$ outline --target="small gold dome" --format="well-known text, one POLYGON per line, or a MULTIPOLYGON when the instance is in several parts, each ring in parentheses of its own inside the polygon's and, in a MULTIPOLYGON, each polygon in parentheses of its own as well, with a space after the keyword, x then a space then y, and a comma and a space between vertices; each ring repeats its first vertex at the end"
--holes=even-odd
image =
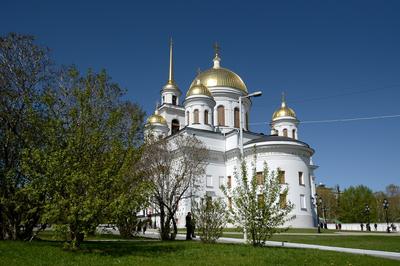
POLYGON ((198 79, 195 85, 192 85, 188 91, 186 95, 186 97, 192 96, 195 95, 203 95, 207 96, 212 97, 212 95, 206 86, 205 86, 201 83, 199 79, 198 79))
POLYGON ((225 68, 220 67, 218 68, 211 68, 198 74, 192 83, 191 86, 195 85, 197 79, 199 79, 201 83, 208 87, 208 88, 213 87, 229 87, 241 90, 246 93, 248 92, 245 84, 241 78, 235 73, 230 70, 225 68))
POLYGON ((282 99, 281 107, 273 113, 272 119, 273 121, 279 118, 284 117, 292 117, 296 119, 297 119, 294 110, 286 106, 286 104, 285 99, 283 94, 282 99))
POLYGON ((157 110, 156 110, 154 114, 149 117, 148 116, 147 123, 150 124, 154 124, 158 123, 160 124, 167 125, 167 123, 165 119, 165 118, 160 115, 159 114, 157 110))

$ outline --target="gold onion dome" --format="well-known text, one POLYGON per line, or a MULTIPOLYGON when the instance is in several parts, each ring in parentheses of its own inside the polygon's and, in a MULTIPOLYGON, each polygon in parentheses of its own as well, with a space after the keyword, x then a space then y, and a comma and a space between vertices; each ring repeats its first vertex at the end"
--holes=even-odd
POLYGON ((285 97, 283 93, 282 98, 282 100, 281 107, 273 113, 272 120, 275 120, 279 118, 286 117, 291 117, 297 119, 296 116, 296 115, 293 109, 289 108, 286 104, 285 97))
POLYGON ((202 95, 212 97, 212 95, 210 91, 209 91, 207 87, 202 84, 199 79, 197 79, 196 84, 191 86, 186 95, 186 97, 197 95, 202 95))
POLYGON ((247 88, 245 84, 239 75, 228 69, 220 67, 220 62, 221 60, 219 56, 219 48, 217 44, 214 46, 215 50, 214 65, 213 67, 198 74, 191 84, 191 87, 195 85, 197 80, 200 80, 200 83, 204 85, 208 88, 217 87, 229 87, 241 90, 247 94, 248 93, 247 88))
POLYGON ((153 124, 158 124, 156 123, 160 124, 167 125, 167 123, 165 119, 165 118, 160 115, 159 114, 157 109, 154 114, 149 117, 148 116, 147 123, 152 125, 153 124))

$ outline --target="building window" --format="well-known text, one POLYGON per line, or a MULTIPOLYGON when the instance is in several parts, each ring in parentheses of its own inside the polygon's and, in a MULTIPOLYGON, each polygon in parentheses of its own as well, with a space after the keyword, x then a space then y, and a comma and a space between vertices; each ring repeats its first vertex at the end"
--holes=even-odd
POLYGON ((295 139, 296 139, 296 131, 294 128, 292 131, 292 138, 295 139))
POLYGON ((231 209, 232 209, 232 198, 230 197, 228 197, 228 208, 231 209))
POLYGON ((225 113, 224 106, 218 106, 217 110, 218 118, 218 125, 221 126, 225 126, 225 113))
POLYGON ((285 184, 285 171, 281 170, 278 169, 278 176, 279 184, 285 184))
POLYGON ((208 118, 209 112, 210 111, 206 110, 204 112, 204 124, 207 124, 205 125, 209 124, 208 118))
POLYGON ((190 122, 190 114, 188 110, 186 113, 186 122, 188 126, 190 122))
POLYGON ((298 172, 299 181, 299 185, 305 186, 304 177, 303 172, 298 172))
POLYGON ((227 187, 230 188, 232 187, 232 178, 233 177, 229 176, 227 178, 227 187))
POLYGON ((166 102, 165 101, 165 96, 162 96, 162 103, 166 102))
POLYGON ((172 135, 176 134, 179 130, 179 121, 177 119, 173 119, 171 123, 171 131, 172 135))
POLYGON ((288 137, 288 132, 286 128, 284 129, 283 130, 283 135, 284 137, 288 137))
POLYGON ((172 99, 172 103, 173 105, 177 105, 177 96, 174 96, 173 94, 172 99))
POLYGON ((301 194, 300 197, 300 204, 301 210, 307 210, 306 204, 306 200, 305 195, 301 194))
POLYGON ((212 183, 212 176, 211 175, 207 175, 206 178, 206 186, 208 187, 212 187, 213 186, 212 183))
POLYGON ((263 185, 265 180, 264 181, 264 177, 263 172, 257 172, 256 175, 257 185, 263 185))
POLYGON ((287 205, 286 196, 288 195, 284 194, 280 194, 279 200, 279 204, 280 208, 285 208, 287 205))
POLYGON ((196 109, 194 111, 194 124, 198 124, 199 122, 199 111, 200 110, 196 109))
POLYGON ((265 205, 264 200, 264 194, 259 194, 258 196, 257 194, 257 199, 259 209, 260 208, 264 208, 265 205))
POLYGON ((246 130, 249 130, 249 117, 247 112, 245 115, 245 120, 246 130))
POLYGON ((237 108, 234 108, 234 126, 235 128, 239 128, 240 127, 240 123, 239 125, 240 122, 239 115, 240 115, 239 112, 239 108, 235 107, 237 108))

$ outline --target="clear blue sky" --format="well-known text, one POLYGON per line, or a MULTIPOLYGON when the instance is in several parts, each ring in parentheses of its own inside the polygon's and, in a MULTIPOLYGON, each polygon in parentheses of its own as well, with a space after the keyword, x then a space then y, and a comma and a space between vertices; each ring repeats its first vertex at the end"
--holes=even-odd
MULTIPOLYGON (((75 64, 83 71, 90 67, 98 70, 105 68, 117 83, 128 90, 127 98, 141 104, 148 114, 153 112, 155 103, 159 98, 159 91, 168 78, 168 40, 171 35, 175 43, 175 77, 180 88, 185 94, 198 68, 205 69, 210 67, 213 54, 212 45, 217 40, 221 46, 222 66, 232 69, 242 77, 250 91, 263 90, 263 96, 254 100, 250 123, 269 122, 273 112, 279 105, 281 92, 286 91, 288 103, 297 113, 299 119, 305 121, 375 116, 400 114, 400 1, 176 1, 48 1, 33 1, 3 0, 1 4, 0 31, 2 35, 12 31, 37 36, 38 42, 51 48, 55 61, 59 64, 75 64)), ((394 183, 400 185, 400 118, 332 123, 302 124, 298 135, 316 150, 314 162, 320 166, 317 172, 318 181, 330 185, 339 184, 342 188, 363 183, 375 190, 382 190, 387 184, 394 183)), ((253 125, 252 130, 258 132, 269 132, 266 125, 253 125)))

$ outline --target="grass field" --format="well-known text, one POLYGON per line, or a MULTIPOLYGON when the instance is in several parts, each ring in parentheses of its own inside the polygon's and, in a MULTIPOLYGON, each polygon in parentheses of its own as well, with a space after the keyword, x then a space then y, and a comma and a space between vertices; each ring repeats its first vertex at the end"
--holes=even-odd
MULTIPOLYGON (((332 230, 318 235, 299 235, 277 234, 270 239, 272 241, 282 241, 296 243, 300 243, 321 245, 354 248, 377 250, 387 251, 400 252, 400 235, 396 236, 392 235, 388 236, 380 235, 346 235, 342 234, 332 235, 326 233, 332 233, 336 232, 332 230)), ((237 238, 243 238, 243 234, 239 234, 237 230, 230 230, 232 231, 225 230, 222 237, 237 238)), ((308 231, 313 229, 291 229, 286 233, 312 233, 308 231)), ((315 234, 315 231, 311 232, 315 234)))
POLYGON ((139 240, 133 241, 87 241, 83 243, 79 251, 63 251, 61 242, 43 240, 30 242, 0 241, 0 265, 129 265, 256 265, 398 265, 398 261, 359 255, 315 250, 264 247, 266 248, 254 248, 250 246, 229 244, 218 244, 210 245, 197 242, 175 241, 168 242, 139 240))

